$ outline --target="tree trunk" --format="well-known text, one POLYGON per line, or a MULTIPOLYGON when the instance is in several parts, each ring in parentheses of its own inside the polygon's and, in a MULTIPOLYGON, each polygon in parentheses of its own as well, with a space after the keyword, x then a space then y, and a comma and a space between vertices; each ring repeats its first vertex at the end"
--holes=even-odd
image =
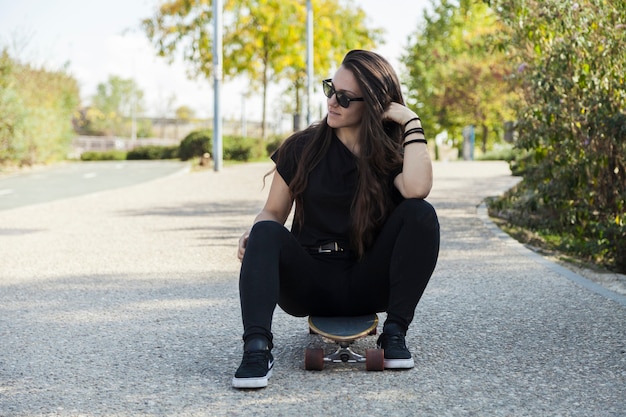
POLYGON ((489 129, 487 125, 486 124, 482 124, 482 145, 481 149, 483 154, 485 154, 487 150, 487 144, 489 129))

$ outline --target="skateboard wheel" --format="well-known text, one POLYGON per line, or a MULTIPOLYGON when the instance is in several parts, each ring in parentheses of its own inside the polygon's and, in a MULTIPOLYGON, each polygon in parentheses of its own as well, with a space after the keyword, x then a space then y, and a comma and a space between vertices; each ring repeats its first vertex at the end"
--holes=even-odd
POLYGON ((319 371, 323 370, 324 362, 324 350, 320 348, 305 348, 305 355, 304 364, 306 370, 315 370, 319 371))
POLYGON ((384 371, 384 349, 366 349, 366 371, 384 371))

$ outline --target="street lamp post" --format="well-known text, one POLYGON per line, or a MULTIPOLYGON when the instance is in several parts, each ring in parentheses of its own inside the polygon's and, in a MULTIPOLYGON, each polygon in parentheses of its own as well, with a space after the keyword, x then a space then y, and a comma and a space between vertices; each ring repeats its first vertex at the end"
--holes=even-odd
POLYGON ((213 0, 213 18, 214 28, 213 51, 213 56, 214 92, 213 150, 214 171, 219 171, 222 166, 222 131, 221 108, 221 82, 223 70, 222 67, 222 0, 213 0))
POLYGON ((313 94, 313 19, 312 0, 307 0, 307 74, 307 125, 312 124, 312 113, 311 109, 312 105, 311 103, 313 94))

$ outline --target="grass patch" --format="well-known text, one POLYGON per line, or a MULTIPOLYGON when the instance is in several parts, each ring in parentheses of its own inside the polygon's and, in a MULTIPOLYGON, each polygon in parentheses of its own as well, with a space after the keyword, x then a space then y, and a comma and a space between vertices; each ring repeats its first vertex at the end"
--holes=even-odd
POLYGON ((615 268, 610 258, 592 239, 577 237, 567 233, 558 233, 553 230, 543 229, 534 229, 513 223, 507 219, 498 216, 497 211, 491 209, 488 202, 487 206, 490 218, 500 229, 516 240, 538 253, 584 268, 617 272, 621 272, 619 268, 615 268))

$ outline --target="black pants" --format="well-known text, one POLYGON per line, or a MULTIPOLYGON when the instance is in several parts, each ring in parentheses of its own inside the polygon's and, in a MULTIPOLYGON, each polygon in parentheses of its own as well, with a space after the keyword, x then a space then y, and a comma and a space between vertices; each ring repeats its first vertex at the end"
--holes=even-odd
POLYGON ((319 315, 357 315, 387 311, 387 323, 396 323, 406 330, 413 319, 416 307, 427 285, 436 265, 439 249, 439 224, 435 210, 428 202, 418 199, 410 199, 402 202, 390 216, 376 240, 359 261, 348 253, 338 252, 314 254, 302 247, 283 225, 272 221, 262 221, 255 224, 251 231, 242 263, 239 286, 245 340, 252 336, 262 335, 272 342, 271 323, 276 304, 293 316, 319 315))

